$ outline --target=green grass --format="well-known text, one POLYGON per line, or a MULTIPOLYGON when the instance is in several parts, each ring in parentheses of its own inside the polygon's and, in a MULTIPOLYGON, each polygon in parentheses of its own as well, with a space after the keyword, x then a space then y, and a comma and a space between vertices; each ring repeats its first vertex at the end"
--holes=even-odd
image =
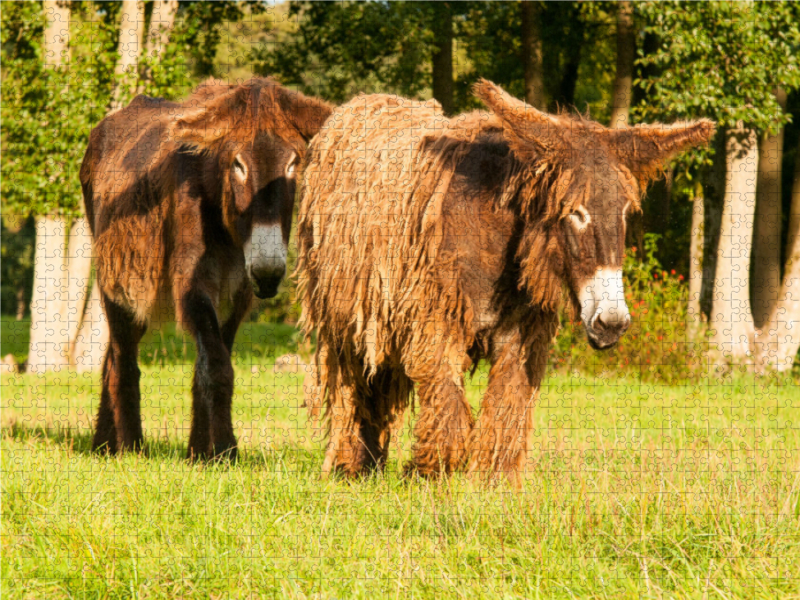
MULTIPOLYGON (((679 387, 664 387, 622 378, 593 379, 561 373, 547 379, 536 413, 530 461, 522 489, 483 488, 459 475, 444 481, 406 480, 397 475, 410 453, 411 413, 393 447, 387 471, 354 483, 319 480, 324 447, 300 406, 303 374, 273 373, 273 358, 296 348, 292 328, 250 323, 237 338, 235 417, 241 460, 235 465, 191 465, 184 460, 189 425, 192 345, 176 335, 150 335, 142 350, 143 414, 147 444, 145 453, 112 458, 91 455, 91 424, 99 393, 99 376, 65 372, 40 375, 2 375, 2 590, 4 598, 745 598, 800 598, 800 394, 790 382, 769 378, 693 382, 679 387)), ((476 407, 488 373, 481 367, 469 386, 469 399, 476 407)), ((2 354, 10 351, 4 326, 2 354)))

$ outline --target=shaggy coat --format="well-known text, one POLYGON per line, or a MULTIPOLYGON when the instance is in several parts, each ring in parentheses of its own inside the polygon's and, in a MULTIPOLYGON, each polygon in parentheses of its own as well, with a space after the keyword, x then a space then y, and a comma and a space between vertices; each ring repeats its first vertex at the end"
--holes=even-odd
POLYGON ((419 410, 412 468, 425 475, 462 469, 492 477, 501 471, 516 481, 526 460, 532 412, 546 365, 549 346, 557 330, 557 310, 567 298, 584 321, 590 343, 598 349, 613 346, 631 321, 625 304, 621 273, 627 212, 639 209, 639 198, 648 180, 659 173, 664 161, 685 148, 709 140, 714 128, 709 121, 611 130, 585 119, 544 114, 509 95, 490 82, 481 81, 474 92, 493 112, 473 112, 447 120, 436 102, 419 102, 383 95, 361 96, 336 109, 310 146, 300 196, 298 274, 306 333, 316 328, 318 339, 317 372, 306 384, 306 402, 315 414, 324 405, 330 438, 323 469, 354 475, 385 463, 392 430, 417 386, 419 410), (492 364, 477 424, 465 397, 463 374, 484 357, 492 364))
POLYGON ((137 347, 150 319, 161 320, 174 309, 178 322, 193 335, 198 344, 193 386, 193 418, 188 455, 202 457, 225 454, 235 457, 236 445, 230 413, 234 379, 230 354, 238 326, 249 307, 254 292, 261 297, 273 296, 284 273, 295 191, 294 170, 308 142, 331 112, 329 105, 286 89, 269 79, 255 78, 241 85, 229 85, 211 79, 181 104, 139 95, 125 108, 107 117, 92 132, 80 172, 87 217, 93 234, 98 284, 111 335, 103 366, 103 384, 93 448, 114 452, 142 445, 137 347))

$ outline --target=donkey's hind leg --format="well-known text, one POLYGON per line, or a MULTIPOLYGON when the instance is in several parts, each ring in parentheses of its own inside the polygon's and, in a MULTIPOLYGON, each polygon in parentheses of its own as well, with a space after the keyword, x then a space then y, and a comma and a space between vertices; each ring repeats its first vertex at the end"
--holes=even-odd
POLYGON ((141 449, 143 442, 143 437, 140 410, 140 390, 139 385, 140 371, 138 367, 138 344, 146 329, 145 325, 137 324, 130 313, 117 305, 103 294, 103 304, 109 327, 109 342, 103 364, 102 387, 100 403, 92 448, 96 451, 104 451, 115 453, 120 450, 141 449))
POLYGON ((401 365, 381 367, 369 381, 365 378, 363 361, 351 358, 340 363, 338 354, 330 352, 324 341, 319 341, 319 373, 315 373, 315 381, 305 381, 306 405, 310 411, 312 419, 317 418, 324 399, 328 424, 328 444, 322 470, 324 478, 334 471, 352 477, 367 473, 376 468, 382 469, 387 459, 392 427, 396 420, 401 417, 413 390, 413 385, 403 372, 401 365))
POLYGON ((341 364, 337 353, 331 350, 324 341, 320 339, 318 354, 319 362, 318 385, 306 387, 306 404, 313 414, 318 411, 324 399, 328 431, 328 442, 322 469, 322 475, 325 479, 333 472, 338 472, 350 477, 358 475, 362 467, 363 455, 359 447, 360 412, 358 404, 363 399, 363 382, 359 381, 362 367, 360 361, 357 365, 341 364), (358 389, 361 382, 362 390, 358 389))
POLYGON ((358 426, 358 445, 353 451, 362 472, 367 472, 373 469, 383 469, 387 460, 393 427, 396 421, 401 419, 413 390, 413 383, 406 375, 401 365, 387 366, 380 367, 375 375, 366 383, 363 397, 359 403, 358 426))

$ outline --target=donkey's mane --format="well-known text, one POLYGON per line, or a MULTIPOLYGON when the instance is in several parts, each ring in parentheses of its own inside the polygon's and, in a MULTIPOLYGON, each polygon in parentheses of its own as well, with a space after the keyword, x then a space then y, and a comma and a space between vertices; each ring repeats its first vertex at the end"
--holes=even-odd
POLYGON ((177 130, 182 128, 184 134, 195 125, 197 130, 182 136, 189 149, 215 151, 218 145, 233 142, 249 142, 256 133, 270 132, 297 149, 298 153, 303 153, 310 136, 304 131, 312 122, 316 122, 316 132, 331 110, 331 106, 319 99, 307 97, 300 93, 284 87, 271 77, 254 77, 240 84, 231 84, 211 77, 202 83, 182 102, 183 114, 178 114, 173 127, 177 130), (210 143, 203 136, 213 131, 217 126, 227 131, 225 135, 210 143), (217 109, 213 111, 214 119, 203 119, 203 113, 213 105, 217 109))

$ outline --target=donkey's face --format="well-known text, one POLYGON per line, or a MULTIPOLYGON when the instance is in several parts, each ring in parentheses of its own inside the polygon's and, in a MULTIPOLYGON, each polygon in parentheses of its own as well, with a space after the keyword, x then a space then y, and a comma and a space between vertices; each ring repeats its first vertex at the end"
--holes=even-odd
POLYGON ((256 297, 266 298, 275 296, 286 269, 287 252, 295 194, 295 174, 299 157, 296 150, 278 138, 268 134, 257 135, 252 144, 245 144, 234 149, 230 154, 230 165, 227 174, 233 217, 231 225, 235 228, 235 238, 241 242, 245 260, 246 272, 253 286, 256 297))
POLYGON ((256 78, 244 84, 232 86, 212 79, 200 86, 189 100, 189 105, 175 119, 171 127, 175 139, 206 153, 216 160, 211 176, 221 188, 220 208, 224 225, 236 245, 241 248, 248 276, 258 297, 265 298, 275 296, 286 269, 287 247, 289 238, 295 191, 295 174, 301 153, 310 139, 316 134, 333 109, 327 103, 284 88, 272 80, 256 78))
MULTIPOLYGON (((715 132, 713 122, 706 120, 669 125, 653 124, 611 130, 589 120, 544 113, 512 97, 493 83, 483 80, 474 86, 476 95, 491 108, 502 124, 504 136, 516 158, 526 170, 529 181, 548 181, 536 188, 536 197, 520 198, 520 212, 532 237, 539 237, 537 242, 528 241, 523 247, 541 254, 521 257, 524 269, 529 269, 536 277, 523 274, 530 285, 548 286, 559 280, 570 288, 570 295, 579 311, 592 347, 602 349, 612 347, 629 327, 630 317, 624 295, 622 271, 625 235, 625 219, 632 210, 638 210, 640 196, 649 180, 658 175, 666 161, 682 150, 708 142, 715 132)), ((545 294, 537 290, 538 297, 545 298, 545 294)))
POLYGON ((594 169, 583 174, 577 183, 584 192, 559 221, 564 273, 573 298, 577 303, 590 345, 597 350, 612 347, 630 326, 630 318, 623 287, 622 262, 625 250, 626 217, 638 204, 638 184, 630 174, 609 164, 597 164, 594 169))

